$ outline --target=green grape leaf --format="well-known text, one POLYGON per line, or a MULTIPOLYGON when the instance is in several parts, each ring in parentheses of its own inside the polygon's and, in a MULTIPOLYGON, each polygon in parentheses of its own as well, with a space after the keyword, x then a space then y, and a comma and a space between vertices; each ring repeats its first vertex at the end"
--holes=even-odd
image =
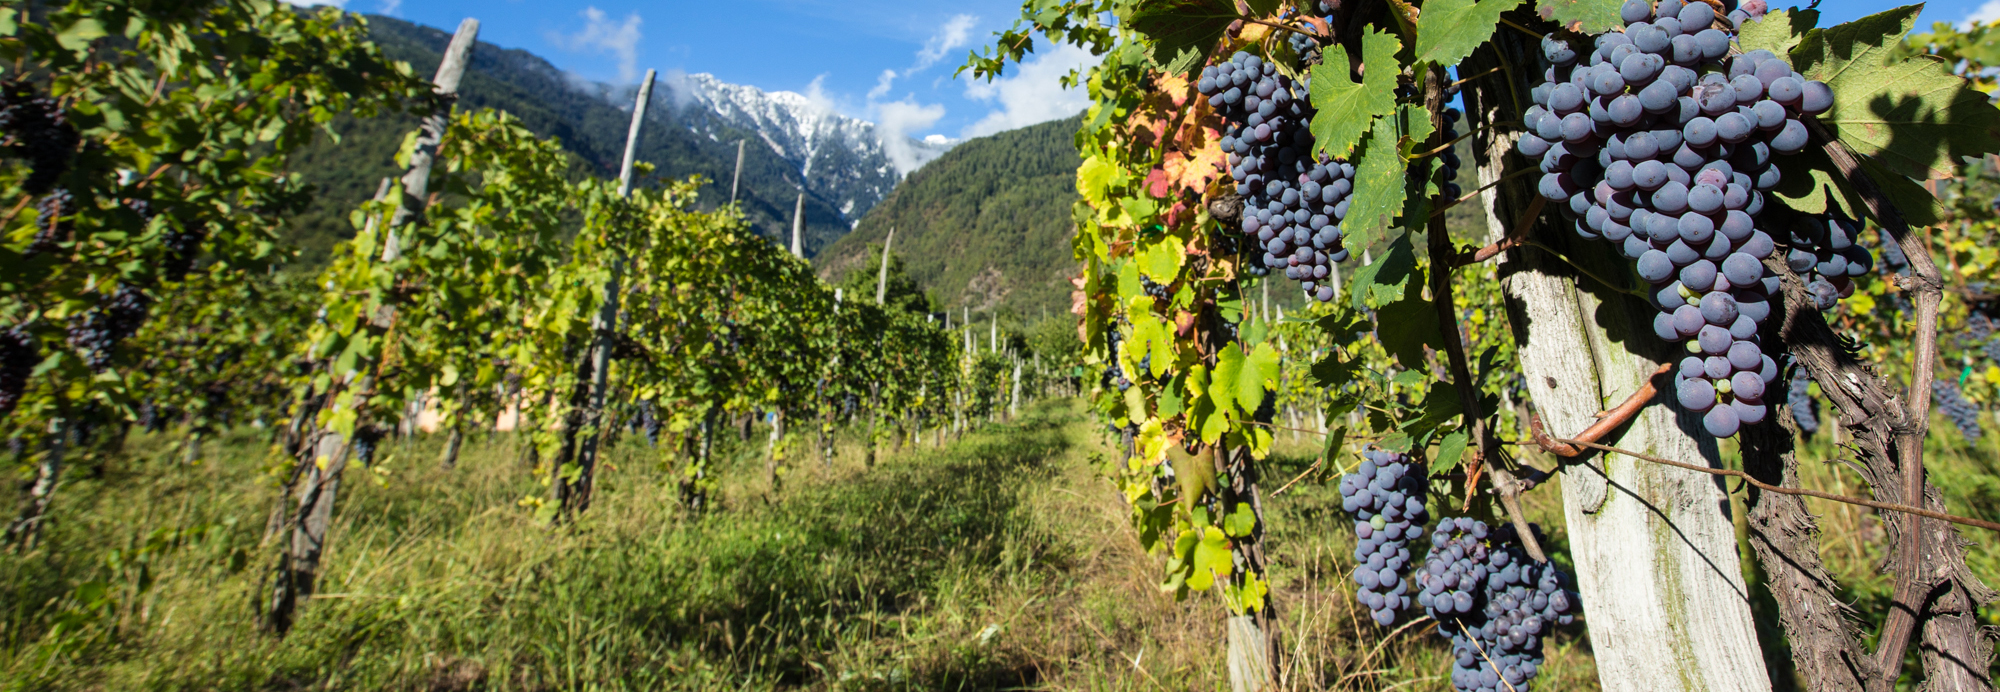
POLYGON ((1084 161, 1077 169, 1077 189, 1080 195, 1095 206, 1101 207, 1108 204, 1109 188, 1120 182, 1123 176, 1117 165, 1097 156, 1092 156, 1084 161))
POLYGON ((1268 342, 1258 344, 1244 361, 1236 383, 1237 390, 1235 398, 1247 417, 1262 405, 1267 389, 1275 389, 1279 375, 1280 357, 1274 346, 1268 342))
POLYGON ((1394 118, 1379 118, 1375 123, 1362 145, 1347 216, 1343 219, 1344 247, 1358 255, 1379 241, 1382 233, 1392 225, 1394 216, 1401 211, 1406 193, 1404 182, 1406 168, 1405 161, 1398 150, 1400 135, 1394 118))
POLYGON ((75 21, 56 35, 56 40, 63 48, 74 51, 84 50, 93 40, 108 35, 105 29, 97 19, 89 17, 84 17, 75 21))
POLYGON ((1621 11, 1623 0, 1537 0, 1537 11, 1542 18, 1556 22, 1571 31, 1586 34, 1597 34, 1623 26, 1621 11))
POLYGON ((1215 402, 1218 413, 1234 418, 1239 405, 1244 404, 1237 397, 1242 388, 1240 382, 1244 376, 1245 356, 1239 347, 1223 347, 1218 354, 1209 390, 1209 398, 1215 402))
POLYGON ((1349 288, 1354 309, 1363 310, 1379 307, 1395 300, 1404 294, 1415 269, 1415 259, 1409 233, 1405 233, 1392 243, 1384 254, 1376 262, 1357 270, 1349 288))
MULTIPOLYGON (((1908 224, 1919 226, 1929 226, 1945 223, 1947 213, 1939 199, 1922 185, 1909 178, 1886 171, 1879 160, 1863 159, 1861 165, 1908 224)), ((1868 207, 1860 206, 1859 211, 1868 212, 1868 207)), ((1874 217, 1871 211, 1867 216, 1874 217)))
POLYGON ((1819 15, 1818 10, 1793 8, 1769 11, 1761 20, 1752 20, 1744 23, 1736 38, 1737 45, 1745 52, 1763 49, 1782 56, 1786 55, 1803 41, 1807 33, 1815 28, 1819 15))
POLYGON ((1835 95, 1833 108, 1817 119, 1855 153, 1872 158, 1890 172, 1920 180, 1955 177, 1961 157, 1977 157, 2000 149, 2000 110, 1988 103, 1988 96, 1950 72, 1950 65, 1931 55, 1897 56, 1902 36, 1910 30, 1921 5, 1897 8, 1808 34, 1792 53, 1794 65, 1806 78, 1826 82, 1835 95))
MULTIPOLYGON (((1415 295, 1410 295, 1404 299, 1382 306, 1377 313, 1377 335, 1383 347, 1396 357, 1399 363, 1413 371, 1429 372, 1425 362, 1425 348, 1438 349, 1443 348, 1443 336, 1438 324, 1435 309, 1431 303, 1415 295)), ((1413 283, 1409 295, 1418 293, 1413 283)))
POLYGON ((1141 272, 1138 263, 1128 261, 1120 264, 1117 271, 1117 284, 1119 301, 1121 305, 1145 296, 1143 284, 1140 279, 1141 272))
POLYGON ((1823 215, 1834 211, 1851 218, 1861 218, 1865 208, 1849 187, 1837 179, 1831 162, 1823 148, 1809 145, 1805 150, 1788 157, 1788 165, 1780 170, 1783 174, 1777 187, 1770 192, 1783 201, 1786 207, 1802 213, 1823 215))
POLYGON ((1468 443, 1468 434, 1463 430, 1454 430, 1441 438, 1437 455, 1430 460, 1429 471, 1433 475, 1447 472, 1457 466, 1468 443))
POLYGON ((1312 69, 1311 100, 1318 110, 1309 126, 1317 144, 1315 153, 1337 159, 1346 159, 1377 118, 1394 112, 1396 105, 1394 91, 1397 85, 1396 53, 1401 50, 1401 43, 1393 36, 1370 28, 1362 36, 1363 81, 1359 84, 1350 81, 1351 66, 1345 50, 1327 50, 1321 63, 1312 69))
POLYGON ((1256 524, 1256 516, 1249 503, 1237 503, 1234 508, 1224 519, 1223 528, 1226 535, 1233 538, 1240 538, 1250 536, 1256 524))
POLYGON ((1458 64, 1489 39, 1498 25, 1499 15, 1518 6, 1525 0, 1431 0, 1425 3, 1417 24, 1416 63, 1429 62, 1448 67, 1458 64))
POLYGON ((1234 564, 1228 540, 1221 530, 1213 526, 1203 528, 1199 541, 1193 548, 1193 573, 1189 576, 1187 584, 1190 589, 1197 591, 1205 590, 1211 587, 1217 578, 1225 578, 1233 573, 1234 564))
POLYGON ((1344 448, 1345 438, 1349 430, 1345 425, 1334 427, 1327 436, 1322 455, 1323 461, 1323 468, 1330 470, 1340 469, 1339 460, 1340 453, 1344 448))
POLYGON ((1127 21, 1129 26, 1151 38, 1151 59, 1162 65, 1174 64, 1184 51, 1195 51, 1205 55, 1221 39, 1229 24, 1239 17, 1231 0, 1155 0, 1134 11, 1127 21))
POLYGON ((1165 285, 1174 282, 1185 259, 1185 251, 1179 238, 1175 236, 1166 236, 1142 250, 1139 256, 1140 271, 1157 283, 1165 285))
POLYGON ((1460 415, 1463 411, 1463 403, 1456 386, 1443 380, 1436 380, 1429 388, 1421 405, 1422 414, 1412 420, 1406 421, 1399 427, 1414 438, 1426 438, 1435 431, 1437 427, 1460 415))
POLYGON ((1176 375, 1161 391, 1157 403, 1157 416, 1162 419, 1169 419, 1179 415, 1186 410, 1186 400, 1184 394, 1186 373, 1176 375))

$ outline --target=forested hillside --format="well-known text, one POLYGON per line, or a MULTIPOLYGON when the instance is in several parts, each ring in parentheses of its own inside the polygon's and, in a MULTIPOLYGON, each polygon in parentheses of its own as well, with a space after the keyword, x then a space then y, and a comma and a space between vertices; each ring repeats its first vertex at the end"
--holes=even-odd
MULTIPOLYGON (((473 52, 459 100, 461 109, 493 108, 512 114, 539 135, 555 137, 577 158, 580 173, 615 176, 629 122, 629 103, 630 93, 601 98, 594 85, 580 84, 532 53, 481 42, 473 52)), ((714 138, 694 136, 671 108, 655 108, 657 126, 646 129, 637 158, 655 166, 657 178, 680 178, 699 173, 713 182, 703 190, 706 206, 727 201, 738 139, 748 139, 740 195, 754 228, 766 237, 788 237, 797 189, 790 180, 798 175, 786 161, 764 146, 754 133, 732 129, 725 124, 704 123, 714 138)), ((303 250, 298 265, 309 269, 323 264, 335 243, 354 234, 347 215, 396 169, 393 157, 404 136, 415 129, 416 119, 406 116, 360 120, 343 117, 333 125, 341 141, 325 138, 295 159, 294 169, 318 189, 312 208, 292 223, 287 238, 303 250)), ((389 17, 367 17, 373 38, 388 56, 415 65, 419 76, 428 76, 449 40, 448 32, 389 17)), ((810 257, 849 230, 835 204, 808 193, 805 206, 805 247, 810 257)), ((656 107, 670 101, 663 89, 656 89, 656 107)))
POLYGON ((896 231, 892 250, 905 260, 908 273, 940 307, 984 312, 997 309, 1031 319, 1069 310, 1069 278, 1077 271, 1069 243, 1073 235, 1070 214, 1076 196, 1074 180, 1077 157, 1072 138, 1080 125, 1080 115, 965 142, 908 177, 890 196, 863 218, 858 228, 825 250, 817 263, 821 277, 836 279, 880 247, 892 228, 896 231))

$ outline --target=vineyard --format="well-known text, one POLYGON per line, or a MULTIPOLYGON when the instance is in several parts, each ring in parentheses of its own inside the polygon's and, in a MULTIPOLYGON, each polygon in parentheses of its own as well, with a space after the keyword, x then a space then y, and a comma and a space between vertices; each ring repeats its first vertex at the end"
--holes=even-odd
POLYGON ((1029 324, 934 303, 904 271, 893 229, 836 283, 820 278, 799 243, 760 237, 720 181, 665 176, 637 156, 657 75, 637 83, 620 175, 602 179, 508 113, 457 105, 481 24, 465 19, 436 66, 388 60, 359 15, 263 0, 0 2, 0 427, 16 489, 0 547, 0 689, 609 689, 1854 690, 1993 690, 2000 573, 2000 252, 2000 29, 1978 24, 1914 33, 1919 5, 1822 26, 1820 11, 1744 0, 1035 0, 958 74, 996 80, 1040 49, 1074 45, 1099 59, 1063 78, 1092 99, 1076 131, 1073 311, 1029 324), (419 122, 326 265, 304 267, 285 230, 315 199, 294 158, 332 141, 336 118, 419 122))

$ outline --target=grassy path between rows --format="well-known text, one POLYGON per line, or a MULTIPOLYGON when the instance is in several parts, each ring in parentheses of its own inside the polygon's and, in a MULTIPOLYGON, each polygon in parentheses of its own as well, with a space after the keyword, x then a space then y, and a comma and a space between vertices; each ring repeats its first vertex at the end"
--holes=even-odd
MULTIPOLYGON (((850 442, 830 465, 795 461, 774 493, 764 483, 762 440, 725 447, 715 509, 697 518, 682 511, 668 458, 633 435, 616 447, 593 507, 579 524, 555 531, 535 525, 518 501, 538 492, 509 436, 470 443, 456 470, 438 470, 434 437, 388 444, 377 467, 349 472, 323 584, 291 637, 279 641, 255 630, 251 607, 272 553, 260 545, 277 473, 255 429, 213 444, 202 464, 183 466, 166 438, 133 438, 124 454, 80 464, 57 500, 57 523, 42 546, 25 554, 1 554, 0 688, 72 690, 521 690, 960 689, 1225 690, 1220 599, 1201 593, 1180 604, 1155 588, 1160 565, 1141 551, 1116 491, 1101 475, 1110 440, 1075 401, 1055 401, 955 440, 887 453, 872 470, 850 442)), ((1421 625, 1387 636, 1354 607, 1347 580, 1352 538, 1331 487, 1309 479, 1269 502, 1278 618, 1283 622, 1287 687, 1310 690, 1447 690, 1442 644, 1421 625)), ((1591 689, 1595 679, 1580 636, 1553 640, 1542 689, 1591 689)), ((1304 472, 1317 452, 1310 440, 1287 442, 1266 473, 1283 481, 1304 472)))

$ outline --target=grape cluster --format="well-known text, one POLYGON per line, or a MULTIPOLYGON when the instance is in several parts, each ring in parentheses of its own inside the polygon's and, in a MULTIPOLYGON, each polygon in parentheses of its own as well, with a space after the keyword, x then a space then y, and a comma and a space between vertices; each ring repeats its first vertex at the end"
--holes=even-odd
POLYGON ((361 426, 356 428, 353 440, 354 459, 362 466, 372 466, 380 440, 386 436, 386 431, 376 426, 361 426))
POLYGON ((1942 378, 1932 381, 1933 402, 1950 421, 1954 424, 1967 442, 1976 442, 1981 439, 1982 433, 1978 419, 1979 409, 1963 395, 1957 382, 1948 378, 1942 378))
POLYGON ((1350 253, 1343 247, 1341 227, 1353 189, 1354 166, 1340 161, 1317 159, 1310 155, 1315 143, 1308 126, 1315 112, 1310 103, 1308 84, 1294 81, 1262 58, 1239 51, 1227 62, 1204 68, 1197 87, 1228 124, 1221 140, 1222 150, 1228 154, 1231 175, 1246 203, 1240 221, 1244 238, 1252 242, 1248 263, 1282 271, 1287 278, 1299 281, 1306 294, 1322 302, 1331 300, 1336 289, 1326 282, 1334 263, 1346 260, 1350 253))
POLYGON ((1540 638, 1556 627, 1573 623, 1578 603, 1576 595, 1565 587, 1565 576, 1551 563, 1537 563, 1528 557, 1511 525, 1489 531, 1484 523, 1464 517, 1443 520, 1431 536, 1432 549, 1416 579, 1422 587, 1416 598, 1439 623, 1438 634, 1451 640, 1455 660, 1451 677, 1455 690, 1487 692, 1528 692, 1543 659, 1540 638))
POLYGON ((1518 151, 1541 160, 1540 194, 1559 204, 1581 237, 1614 243, 1653 287, 1656 335, 1670 342, 1686 342, 1689 354, 1677 373, 1676 395, 1683 408, 1703 415, 1703 426, 1712 436, 1727 437, 1765 418, 1764 390, 1779 375, 1775 362, 1763 353, 1757 334, 1780 284, 1761 262, 1777 249, 1772 236, 1756 227, 1765 196, 1782 178, 1771 157, 1803 150, 1809 138, 1800 117, 1822 113, 1832 106, 1832 93, 1824 83, 1806 80, 1768 50, 1728 57, 1732 34, 1716 27, 1716 10, 1702 2, 1628 0, 1623 9, 1626 31, 1600 35, 1587 58, 1561 39, 1545 39, 1546 83, 1536 86, 1518 151))
POLYGON ((1121 368, 1119 356, 1122 334, 1117 328, 1106 329, 1107 351, 1110 355, 1107 368, 1101 377, 1101 384, 1106 389, 1115 389, 1121 393, 1133 385, 1121 368))
POLYGON ((1160 300, 1165 300, 1170 298, 1170 294, 1166 285, 1155 282, 1148 276, 1141 274, 1140 279, 1143 292, 1148 296, 1160 300))
POLYGON ((73 196, 68 190, 58 189, 37 200, 36 235, 26 250, 28 256, 56 250, 60 244, 69 238, 72 228, 76 205, 73 196))
POLYGON ((1859 243, 1860 224, 1837 214, 1827 216, 1807 216, 1808 222, 1794 229, 1790 235, 1786 259, 1791 269, 1805 278, 1815 307, 1823 311, 1833 309, 1840 299, 1852 295, 1855 289, 1852 279, 1874 271, 1874 258, 1867 248, 1859 243))
POLYGON ((23 191, 33 195, 41 195, 51 190, 60 176, 67 171, 80 140, 77 130, 66 121, 65 113, 56 99, 39 93, 32 83, 21 80, 0 82, 0 145, 10 154, 27 160, 31 171, 22 183, 23 191))
POLYGON ((18 326, 0 332, 0 415, 9 414, 18 403, 28 383, 33 370, 40 360, 37 345, 32 335, 18 326))
POLYGON ((115 346, 138 331, 146 319, 151 300, 143 291, 132 285, 121 285, 111 296, 100 299, 99 303, 71 322, 67 330, 67 340, 70 345, 84 355, 85 362, 94 370, 102 370, 109 366, 115 346))
POLYGON ((1412 607, 1411 586, 1405 582, 1403 575, 1411 563, 1410 543, 1423 535, 1428 516, 1425 507, 1427 488, 1424 468, 1400 454, 1372 450, 1364 453, 1364 460, 1355 472, 1343 476, 1339 485, 1344 510, 1354 515, 1357 540, 1354 556, 1358 563, 1353 578, 1358 586, 1357 599, 1369 608, 1375 621, 1384 627, 1392 624, 1400 611, 1412 607))
MULTIPOLYGON (((1440 187, 1440 195, 1450 201, 1456 201, 1462 193, 1460 186, 1455 183, 1462 162, 1455 151, 1448 149, 1439 156, 1443 183, 1440 187)), ((1457 138, 1456 126, 1463 115, 1456 108, 1446 108, 1443 112, 1443 136, 1440 141, 1449 143, 1457 138)))
POLYGON ((639 402, 638 421, 650 446, 657 447, 662 426, 656 412, 654 402, 649 400, 639 402))
MULTIPOLYGON (((191 268, 205 239, 205 233, 198 229, 184 227, 178 224, 170 224, 165 231, 162 241, 167 257, 164 274, 168 281, 180 281, 191 268)), ((150 227, 151 221, 161 213, 149 200, 141 198, 125 198, 122 204, 139 216, 140 227, 150 227)))
POLYGON ((1815 405, 1811 398, 1809 388, 1812 378, 1800 367, 1791 378, 1788 400, 1798 429, 1808 435, 1816 434, 1820 428, 1815 405))

